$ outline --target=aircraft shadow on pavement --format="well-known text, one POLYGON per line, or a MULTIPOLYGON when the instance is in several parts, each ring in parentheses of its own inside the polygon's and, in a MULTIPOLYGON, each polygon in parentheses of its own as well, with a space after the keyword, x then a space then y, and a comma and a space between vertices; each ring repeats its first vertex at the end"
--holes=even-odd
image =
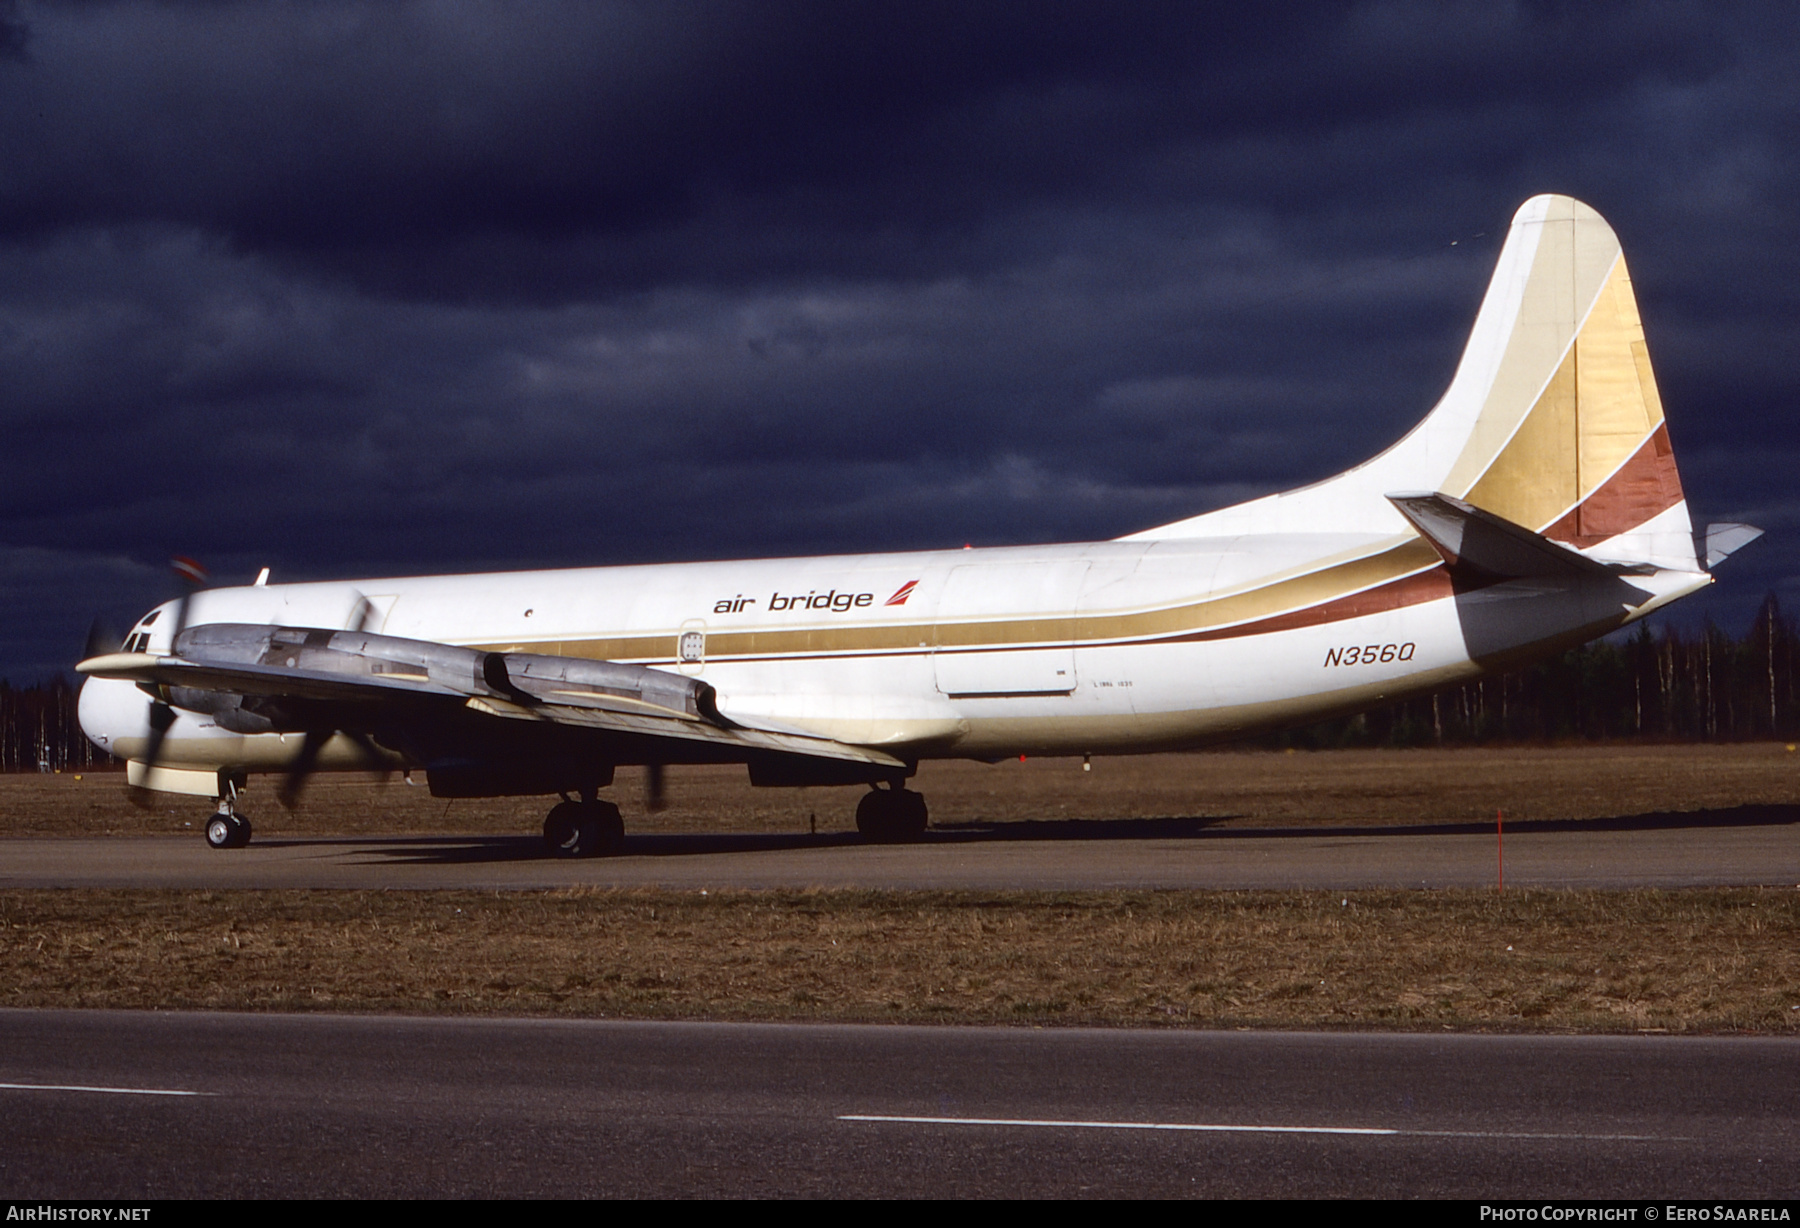
MULTIPOLYGON (((1223 817, 1096 820, 1023 821, 992 824, 953 824, 931 829, 919 843, 926 846, 1004 841, 1139 840, 1181 838, 1197 834, 1202 828, 1224 821, 1223 817)), ((537 836, 400 837, 389 839, 362 837, 308 843, 360 844, 389 863, 434 865, 546 860, 554 859, 537 836)), ((864 847, 863 837, 855 833, 694 833, 628 834, 621 856, 657 857, 864 847)))
MULTIPOLYGON (((937 825, 927 834, 927 842, 949 843, 1016 840, 1273 839, 1348 836, 1432 836, 1493 833, 1496 824, 1487 820, 1426 823, 1340 824, 1327 821, 1287 825, 1220 827, 1239 815, 1222 815, 1105 820, 1085 819, 1029 820, 992 823, 971 822, 937 825)), ((1683 812, 1661 812, 1590 819, 1532 819, 1506 820, 1504 830, 1517 833, 1579 832, 1752 827, 1800 823, 1800 805, 1750 805, 1724 809, 1683 812)))
MULTIPOLYGON (((1267 839, 1487 835, 1495 826, 1486 820, 1411 824, 1319 824, 1220 828, 1234 816, 1172 816, 1130 819, 1069 819, 950 823, 932 827, 920 843, 924 846, 1036 841, 1073 842, 1152 840, 1267 839)), ((266 846, 290 844, 355 846, 389 864, 451 865, 549 860, 553 858, 536 835, 367 836, 260 842, 266 846)), ((1689 812, 1658 812, 1591 819, 1524 819, 1505 822, 1504 830, 1515 835, 1585 832, 1614 832, 1761 827, 1800 824, 1800 805, 1751 805, 1689 812)), ((854 833, 693 833, 628 834, 622 856, 661 857, 863 847, 862 838, 854 833)))
MULTIPOLYGON (((1776 826, 1800 823, 1800 805, 1747 805, 1729 808, 1680 812, 1657 812, 1586 819, 1506 819, 1503 824, 1504 831, 1519 834, 1575 832, 1616 832, 1776 826)), ((1484 819, 1457 822, 1341 825, 1325 824, 1262 828, 1241 828, 1215 834, 1237 838, 1286 838, 1328 835, 1359 836, 1367 835, 1414 836, 1490 834, 1496 830, 1496 822, 1484 819)))
MULTIPOLYGON (((435 837, 363 838, 356 842, 367 846, 367 852, 390 864, 447 865, 560 860, 548 851, 541 837, 532 835, 435 837)), ((693 833, 628 835, 621 856, 673 856, 718 853, 764 852, 861 845, 861 837, 853 833, 804 834, 754 833, 693 833)))

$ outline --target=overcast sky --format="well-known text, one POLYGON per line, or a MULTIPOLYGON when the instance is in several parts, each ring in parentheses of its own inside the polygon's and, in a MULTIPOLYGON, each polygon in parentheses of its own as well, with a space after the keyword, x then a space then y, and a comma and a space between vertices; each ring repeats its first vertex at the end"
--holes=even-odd
POLYGON ((1106 538, 1319 478, 1384 448, 1431 407, 1453 369, 1509 217, 1530 194, 1573 193, 1610 218, 1628 254, 1688 496, 1698 520, 1752 520, 1770 531, 1677 615, 1741 630, 1769 588, 1800 614, 1800 246, 1800 9, 1775 4, 1459 5, 1383 3, 1306 6, 1008 3, 58 3, 0 0, 0 675, 25 684, 71 665, 96 610, 122 624, 173 591, 165 560, 190 553, 230 583, 270 565, 277 580, 1106 538))

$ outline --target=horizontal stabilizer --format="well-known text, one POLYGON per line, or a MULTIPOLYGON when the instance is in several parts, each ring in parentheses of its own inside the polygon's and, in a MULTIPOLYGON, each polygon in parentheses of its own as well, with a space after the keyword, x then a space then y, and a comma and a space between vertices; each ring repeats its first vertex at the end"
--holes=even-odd
POLYGON ((1706 568, 1710 570, 1726 558, 1763 535, 1764 531, 1754 526, 1738 523, 1714 523, 1707 525, 1701 549, 1696 552, 1703 556, 1706 568))
POLYGON ((1526 528, 1450 496, 1436 492, 1422 493, 1395 493, 1385 496, 1441 555, 1454 576, 1489 582, 1529 578, 1558 579, 1615 578, 1617 572, 1526 528))

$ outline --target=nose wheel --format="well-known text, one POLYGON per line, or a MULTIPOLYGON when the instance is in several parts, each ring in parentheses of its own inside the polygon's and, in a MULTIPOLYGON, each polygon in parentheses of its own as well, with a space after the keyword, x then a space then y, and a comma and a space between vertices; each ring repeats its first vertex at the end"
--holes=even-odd
POLYGON ((208 822, 205 829, 205 839, 209 846, 215 849, 228 849, 245 847, 250 841, 252 834, 251 823, 247 817, 230 808, 229 803, 222 803, 220 809, 208 822))

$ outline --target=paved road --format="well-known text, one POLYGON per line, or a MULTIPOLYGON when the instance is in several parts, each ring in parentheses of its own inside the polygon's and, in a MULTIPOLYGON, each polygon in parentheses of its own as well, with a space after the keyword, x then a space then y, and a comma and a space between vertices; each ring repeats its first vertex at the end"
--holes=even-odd
MULTIPOLYGON (((1472 887, 1493 885, 1497 870, 1496 832, 1480 825, 1209 830, 1198 819, 1018 824, 933 832, 926 843, 905 847, 864 847, 855 836, 634 836, 619 858, 574 862, 551 859, 535 836, 411 836, 260 840, 244 850, 213 851, 197 837, 16 838, 0 840, 0 887, 379 888, 523 889, 567 886, 968 888, 975 889, 1472 887)), ((1745 807, 1735 810, 1593 822, 1528 822, 1508 827, 1504 837, 1506 882, 1515 886, 1594 887, 1800 884, 1800 827, 1793 807, 1745 807)))
POLYGON ((1800 1186, 1800 1040, 1073 1031, 144 1013, 0 1011, 0 1186, 13 1198, 680 1195, 1127 1196, 1794 1197, 1800 1186))

